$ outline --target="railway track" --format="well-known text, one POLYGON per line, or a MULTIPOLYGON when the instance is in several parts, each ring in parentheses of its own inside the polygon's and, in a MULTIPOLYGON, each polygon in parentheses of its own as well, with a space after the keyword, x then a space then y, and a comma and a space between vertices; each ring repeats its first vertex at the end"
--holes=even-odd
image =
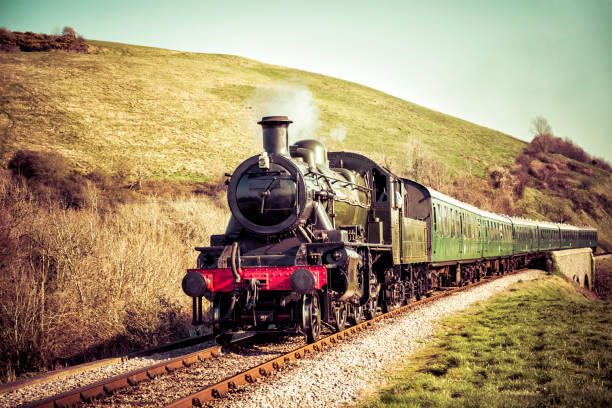
MULTIPOLYGON (((510 274, 488 277, 469 285, 444 291, 389 312, 326 337, 315 343, 295 348, 295 344, 288 352, 281 351, 284 347, 273 347, 262 354, 274 354, 273 358, 268 359, 236 374, 232 374, 219 381, 210 381, 206 388, 196 387, 196 392, 168 403, 161 401, 157 401, 169 407, 197 407, 216 399, 221 398, 231 391, 255 382, 260 378, 269 376, 289 365, 293 361, 327 349, 363 331, 373 327, 375 322, 394 317, 422 305, 459 292, 467 290, 510 274)), ((99 382, 47 398, 19 406, 22 407, 67 407, 82 403, 92 403, 98 398, 104 397, 111 398, 115 395, 120 401, 119 390, 137 387, 153 379, 157 379, 168 374, 176 374, 183 369, 218 358, 222 355, 221 346, 216 346, 178 357, 174 359, 110 378, 99 382)), ((234 347, 239 348, 248 340, 240 340, 234 342, 234 347)), ((216 364, 209 364, 208 369, 214 371, 216 364)), ((119 400, 106 403, 121 403, 119 400)), ((122 402, 127 405, 137 402, 122 402)), ((513 274, 523 271, 518 269, 513 274)), ((137 390, 127 392, 137 393, 137 390)), ((156 405, 155 401, 148 402, 156 405)), ((168 381, 173 381, 171 376, 168 381)), ((208 378, 205 374, 202 378, 208 378)))
POLYGON ((211 334, 182 339, 171 343, 165 344, 148 349, 130 353, 122 356, 102 359, 56 370, 39 375, 33 377, 4 384, 0 386, 0 395, 24 388, 33 385, 64 377, 88 371, 93 369, 107 366, 130 360, 136 358, 149 356, 160 353, 176 350, 193 346, 207 342, 214 341, 214 336, 211 334))
POLYGON ((196 362, 206 360, 217 357, 221 354, 221 346, 214 346, 209 348, 172 359, 168 361, 139 369, 69 391, 47 398, 29 403, 19 406, 24 408, 37 407, 51 408, 56 407, 69 407, 84 402, 89 403, 95 398, 106 395, 109 395, 120 389, 130 386, 134 386, 143 381, 153 379, 161 375, 173 372, 179 368, 184 367, 188 367, 196 362))

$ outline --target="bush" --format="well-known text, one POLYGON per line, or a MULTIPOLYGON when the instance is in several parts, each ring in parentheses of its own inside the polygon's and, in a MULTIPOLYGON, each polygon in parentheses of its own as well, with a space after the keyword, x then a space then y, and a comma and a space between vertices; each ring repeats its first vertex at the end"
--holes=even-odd
MULTIPOLYGON (((582 163, 593 165, 607 171, 612 172, 612 166, 603 159, 597 158, 593 158, 581 148, 568 139, 564 140, 551 134, 542 134, 535 137, 530 144, 526 146, 521 155, 522 156, 534 156, 540 153, 548 153, 559 154, 582 163)), ((519 157, 516 162, 523 163, 530 158, 524 159, 519 157)))
POLYGON ((83 37, 77 36, 75 31, 70 27, 65 27, 62 36, 42 34, 30 32, 12 32, 3 27, 0 30, 0 50, 5 51, 14 51, 19 50, 27 52, 40 51, 61 50, 87 53, 90 48, 83 37))
POLYGON ((15 177, 23 177, 39 201, 52 201, 61 203, 67 207, 82 208, 89 205, 84 189, 85 180, 80 174, 70 170, 69 164, 60 154, 53 152, 43 152, 27 150, 18 150, 7 164, 15 177))
MULTIPOLYGON (((146 203, 116 204, 112 212, 101 212, 93 206, 77 210, 52 202, 41 202, 28 183, 21 182, 8 171, 0 172, 0 285, 4 293, 0 300, 0 380, 8 380, 32 370, 53 369, 60 365, 104 357, 184 337, 190 326, 190 300, 179 289, 185 269, 194 265, 196 255, 192 247, 207 244, 209 236, 224 230, 228 212, 213 204, 208 197, 184 199, 176 202, 151 199, 146 203)), ((15 160, 15 167, 19 163, 35 163, 30 174, 38 174, 44 161, 15 160)), ((61 174, 61 166, 47 166, 61 174)))

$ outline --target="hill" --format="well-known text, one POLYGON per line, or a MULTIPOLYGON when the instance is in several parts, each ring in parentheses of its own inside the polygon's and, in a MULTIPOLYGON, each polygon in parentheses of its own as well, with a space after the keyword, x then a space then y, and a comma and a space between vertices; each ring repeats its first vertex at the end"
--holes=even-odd
POLYGON ((187 53, 128 45, 90 41, 98 50, 88 54, 46 53, 9 53, 0 55, 0 62, 6 75, 1 77, 4 148, 2 154, 5 161, 17 148, 49 149, 58 151, 70 159, 78 169, 89 170, 98 167, 111 171, 121 160, 136 163, 150 177, 190 180, 215 178, 216 173, 230 169, 246 156, 261 149, 251 138, 259 136, 255 123, 265 109, 293 116, 292 132, 329 139, 332 149, 358 147, 365 152, 378 151, 392 158, 400 158, 408 145, 417 143, 431 155, 449 165, 453 172, 465 172, 469 162, 475 174, 482 175, 485 166, 491 163, 511 164, 525 143, 504 134, 412 104, 358 84, 297 70, 274 66, 235 56, 187 53), (339 128, 347 137, 340 143, 329 135, 339 128))
MULTIPOLYGON (((603 220, 577 209, 565 211, 565 216, 559 216, 556 208, 573 206, 566 196, 552 208, 540 208, 544 197, 559 198, 557 192, 540 185, 538 191, 528 189, 525 195, 511 193, 518 181, 510 177, 502 189, 491 192, 491 180, 509 171, 527 144, 508 135, 430 110, 358 84, 298 70, 275 66, 236 56, 191 53, 89 40, 90 53, 0 53, 2 97, 0 101, 0 158, 6 163, 16 150, 25 148, 58 152, 84 173, 98 168, 111 174, 119 172, 138 180, 218 181, 226 171, 230 171, 242 160, 260 149, 260 131, 255 123, 264 114, 288 114, 294 121, 290 131, 294 138, 313 137, 323 140, 330 150, 358 151, 373 157, 397 172, 486 209, 516 215, 524 214, 540 219, 596 225, 603 220)), ((610 172, 596 170, 590 185, 606 196, 611 182, 610 172)), ((601 229, 604 247, 611 248, 610 224, 601 229)), ((605 214, 607 209, 596 203, 598 213, 605 214)), ((580 194, 590 195, 590 186, 580 194)))

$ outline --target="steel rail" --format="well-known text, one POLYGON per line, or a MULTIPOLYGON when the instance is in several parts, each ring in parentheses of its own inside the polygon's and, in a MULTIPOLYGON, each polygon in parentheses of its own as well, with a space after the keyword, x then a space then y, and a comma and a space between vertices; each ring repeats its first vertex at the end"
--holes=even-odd
POLYGON ((473 288, 485 283, 521 272, 528 268, 524 268, 502 275, 485 277, 480 281, 436 294, 375 317, 371 319, 326 337, 316 342, 296 349, 284 355, 275 358, 233 376, 227 378, 215 384, 208 386, 193 394, 175 401, 165 407, 170 408, 181 408, 202 407, 204 403, 223 397, 230 391, 234 390, 243 385, 255 382, 258 378, 270 376, 274 371, 278 371, 295 360, 300 359, 310 354, 323 351, 326 347, 330 347, 353 335, 372 327, 374 323, 389 318, 397 316, 424 304, 473 288))
MULTIPOLYGON (((219 356, 221 352, 221 346, 217 345, 206 349, 180 356, 165 362, 142 368, 88 385, 43 399, 20 405, 19 408, 25 408, 42 407, 46 408, 65 407, 69 407, 82 402, 91 402, 94 398, 105 395, 110 395, 122 388, 136 385, 143 381, 152 379, 161 375, 171 373, 177 369, 184 367, 188 367, 197 362, 214 358, 219 356)), ((239 342, 244 339, 236 341, 239 342)))
POLYGON ((139 357, 148 356, 153 354, 175 350, 199 344, 214 339, 214 335, 202 335, 202 336, 186 338, 170 343, 116 357, 112 357, 80 364, 59 369, 38 375, 31 378, 24 379, 0 385, 0 394, 4 394, 29 386, 76 374, 85 372, 97 368, 122 362, 139 357))

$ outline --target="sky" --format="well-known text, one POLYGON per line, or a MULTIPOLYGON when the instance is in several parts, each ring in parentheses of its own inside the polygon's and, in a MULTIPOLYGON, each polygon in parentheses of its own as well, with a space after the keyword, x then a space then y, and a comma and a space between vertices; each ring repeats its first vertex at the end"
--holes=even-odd
POLYGON ((488 127, 527 141, 531 140, 530 123, 536 115, 546 118, 557 136, 571 139, 591 154, 612 161, 612 0, 432 0, 318 1, 216 0, 172 1, 80 0, 0 0, 0 25, 14 31, 59 32, 68 25, 86 38, 195 52, 231 54, 327 75, 363 84, 408 101, 488 127))

